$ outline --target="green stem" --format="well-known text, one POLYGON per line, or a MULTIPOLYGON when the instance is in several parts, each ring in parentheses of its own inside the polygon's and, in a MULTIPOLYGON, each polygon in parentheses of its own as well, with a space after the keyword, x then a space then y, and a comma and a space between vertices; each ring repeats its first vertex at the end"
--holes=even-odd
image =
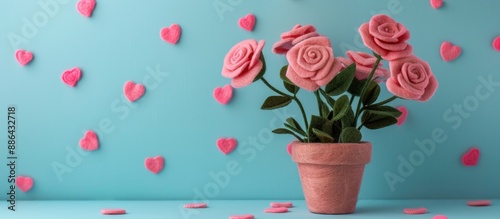
POLYGON ((263 77, 261 79, 264 83, 267 86, 272 90, 277 93, 283 96, 290 97, 292 97, 293 99, 293 97, 277 89, 273 86, 263 77))
POLYGON ((381 106, 390 102, 398 98, 398 97, 394 95, 394 96, 391 97, 385 100, 378 103, 373 104, 373 106, 381 106))
MULTIPOLYGON (((306 135, 309 128, 309 124, 307 120, 306 114, 303 106, 299 99, 295 96, 291 96, 279 90, 274 87, 263 77, 261 79, 265 85, 275 92, 283 96, 286 96, 291 98, 296 102, 300 109, 304 122, 306 129, 306 135)), ((309 140, 309 136, 307 135, 307 139, 309 140)))
POLYGON ((320 117, 323 117, 322 108, 321 102, 320 95, 318 91, 314 91, 315 96, 316 96, 318 108, 320 117))
POLYGON ((300 109, 304 122, 306 129, 305 128, 306 133, 306 137, 309 143, 309 137, 308 132, 309 128, 309 124, 307 120, 306 114, 303 106, 299 99, 297 97, 293 97, 293 98, 296 102, 300 109))
POLYGON ((355 98, 355 95, 353 94, 351 94, 350 105, 351 107, 352 105, 352 104, 355 98))
POLYGON ((367 88, 372 79, 375 72, 378 66, 382 59, 380 55, 376 54, 375 55, 377 59, 372 70, 369 75, 365 83, 364 83, 356 109, 355 122, 356 125, 358 121, 358 119, 361 113, 360 108, 361 110, 361 105, 362 97, 365 95, 366 91, 367 88))

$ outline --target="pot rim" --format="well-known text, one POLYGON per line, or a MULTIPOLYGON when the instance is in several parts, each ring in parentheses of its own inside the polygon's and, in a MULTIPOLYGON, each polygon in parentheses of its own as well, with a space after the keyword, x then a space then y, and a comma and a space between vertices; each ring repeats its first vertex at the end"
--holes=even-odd
POLYGON ((371 142, 363 141, 358 143, 315 143, 293 142, 292 145, 292 158, 294 162, 301 164, 333 165, 365 165, 371 161, 372 146, 371 142))

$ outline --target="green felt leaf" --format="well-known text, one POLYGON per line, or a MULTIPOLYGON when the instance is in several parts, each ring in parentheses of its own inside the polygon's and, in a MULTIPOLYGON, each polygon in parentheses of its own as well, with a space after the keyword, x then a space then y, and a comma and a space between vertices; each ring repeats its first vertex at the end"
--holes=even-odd
POLYGON ((293 82, 292 82, 286 77, 286 73, 288 68, 288 65, 283 66, 280 70, 280 78, 285 82, 289 84, 294 85, 293 82))
POLYGON ((335 100, 330 96, 322 89, 319 89, 319 90, 322 95, 326 100, 327 102, 330 106, 331 107, 333 108, 335 103, 335 100))
POLYGON ((291 103, 292 99, 291 97, 285 96, 271 96, 266 99, 261 107, 261 109, 266 110, 271 110, 279 108, 286 106, 291 103))
POLYGON ((286 73, 288 66, 289 65, 286 65, 282 67, 280 71, 280 77, 283 81, 284 87, 291 93, 296 94, 301 89, 297 86, 286 77, 286 73))
POLYGON ((342 128, 343 127, 354 127, 356 123, 354 120, 355 119, 355 115, 353 109, 350 107, 349 107, 345 115, 341 119, 342 128))
POLYGON ((356 96, 360 96, 361 92, 365 82, 367 81, 366 79, 360 80, 354 78, 348 90, 348 92, 356 96))
POLYGON ((397 119, 395 117, 388 115, 384 115, 374 114, 367 111, 365 111, 362 116, 361 120, 363 125, 369 129, 378 129, 386 127, 397 123, 397 119))
POLYGON ((393 107, 389 106, 367 106, 365 110, 373 114, 384 115, 392 116, 393 117, 397 118, 403 113, 397 109, 393 107))
POLYGON ((289 92, 294 94, 299 93, 297 92, 301 89, 299 87, 288 83, 284 81, 283 82, 284 86, 289 92))
POLYGON ((334 117, 331 119, 335 121, 341 119, 345 114, 350 107, 349 103, 349 99, 347 95, 342 95, 335 103, 333 107, 334 117))
POLYGON ((298 133, 301 133, 302 135, 306 135, 305 131, 303 129, 297 121, 292 117, 291 117, 287 119, 286 118, 286 122, 291 126, 299 131, 298 133))
POLYGON ((299 130, 295 128, 290 125, 285 123, 285 125, 284 123, 285 127, 296 133, 301 135, 304 136, 306 135, 306 133, 302 131, 302 132, 299 130))
POLYGON ((333 137, 332 137, 328 134, 320 130, 314 128, 312 129, 314 134, 319 138, 322 143, 334 143, 334 141, 333 137))
POLYGON ((310 139, 311 142, 316 142, 316 140, 314 137, 313 128, 320 130, 323 129, 324 124, 328 122, 328 120, 324 118, 314 115, 312 115, 311 118, 308 132, 310 139))
POLYGON ((261 70, 257 76, 255 78, 253 82, 260 80, 264 75, 266 71, 266 62, 264 56, 265 55, 261 52, 260 60, 262 61, 263 65, 262 69, 261 70))
POLYGON ((379 95, 381 90, 380 87, 377 82, 373 81, 371 81, 368 86, 364 95, 364 96, 361 97, 362 102, 364 105, 368 105, 374 103, 377 99, 379 95))
POLYGON ((347 67, 338 74, 326 85, 325 90, 330 96, 334 96, 339 95, 343 93, 348 90, 354 78, 356 69, 356 64, 354 63, 347 67))
POLYGON ((302 141, 302 138, 301 138, 296 134, 292 131, 284 128, 278 128, 272 131, 272 132, 276 134, 287 134, 292 135, 298 139, 298 140, 302 141))
POLYGON ((348 127, 343 129, 340 135, 341 142, 344 143, 357 143, 361 140, 362 136, 361 132, 356 128, 354 127, 348 127))
POLYGON ((326 104, 322 101, 320 103, 320 108, 322 117, 326 119, 327 118, 330 111, 330 110, 326 104))

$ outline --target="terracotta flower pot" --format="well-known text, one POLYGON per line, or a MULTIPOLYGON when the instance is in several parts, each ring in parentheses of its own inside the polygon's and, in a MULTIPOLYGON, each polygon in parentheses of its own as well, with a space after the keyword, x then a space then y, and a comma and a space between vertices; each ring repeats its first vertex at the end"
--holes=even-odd
POLYGON ((352 143, 306 143, 296 142, 292 144, 292 159, 298 164, 298 168, 307 206, 312 213, 325 214, 347 214, 355 211, 359 191, 365 166, 371 159, 372 146, 370 142, 352 143))

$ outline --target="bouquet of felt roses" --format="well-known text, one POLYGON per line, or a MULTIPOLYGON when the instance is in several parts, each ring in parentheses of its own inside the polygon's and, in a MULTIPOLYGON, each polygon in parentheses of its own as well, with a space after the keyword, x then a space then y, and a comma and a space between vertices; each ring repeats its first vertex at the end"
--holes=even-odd
POLYGON ((378 129, 395 124, 401 113, 397 108, 386 105, 397 98, 420 101, 427 101, 432 97, 438 87, 438 83, 428 63, 413 54, 413 47, 406 41, 410 39, 410 32, 402 25, 386 15, 376 15, 367 23, 362 24, 359 29, 364 44, 373 51, 373 55, 362 52, 348 51, 345 57, 335 57, 329 38, 317 33, 315 27, 297 25, 291 30, 281 35, 281 40, 273 45, 273 53, 285 55, 288 62, 279 73, 286 91, 281 90, 272 85, 265 79, 266 63, 262 52, 265 42, 251 39, 237 43, 225 56, 222 76, 232 79, 231 85, 236 88, 241 88, 260 80, 277 94, 268 97, 260 107, 265 111, 287 106, 294 101, 300 108, 303 120, 302 124, 292 117, 287 119, 283 127, 272 131, 277 134, 290 134, 302 142, 343 143, 356 143, 361 141, 362 136, 360 130, 364 127, 371 129, 378 129), (317 100, 318 114, 307 117, 302 103, 296 95, 301 89, 312 92, 317 100), (379 83, 384 82, 387 88, 394 96, 382 101, 377 102, 381 89, 379 83), (381 62, 383 59, 389 61, 389 70, 384 68, 381 62))

